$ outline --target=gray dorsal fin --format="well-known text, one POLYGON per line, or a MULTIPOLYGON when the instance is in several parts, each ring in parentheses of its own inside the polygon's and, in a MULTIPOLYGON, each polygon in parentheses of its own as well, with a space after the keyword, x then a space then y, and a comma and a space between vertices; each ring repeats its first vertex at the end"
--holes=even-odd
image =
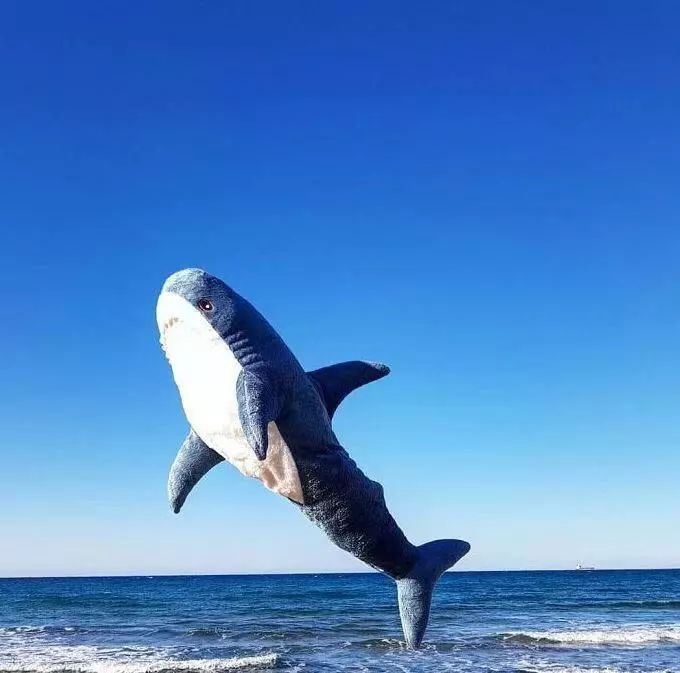
POLYGON ((389 374, 390 370, 385 364, 357 361, 348 361, 315 370, 307 373, 322 397, 330 418, 332 418, 337 408, 344 398, 354 390, 366 384, 379 379, 389 374))

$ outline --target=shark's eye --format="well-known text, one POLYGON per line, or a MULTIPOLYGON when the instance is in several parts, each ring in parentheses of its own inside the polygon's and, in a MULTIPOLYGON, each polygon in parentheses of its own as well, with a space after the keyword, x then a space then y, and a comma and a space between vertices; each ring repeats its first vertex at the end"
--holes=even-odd
POLYGON ((207 299, 200 299, 197 303, 198 306, 201 311, 206 312, 210 312, 213 310, 213 306, 212 302, 207 299))

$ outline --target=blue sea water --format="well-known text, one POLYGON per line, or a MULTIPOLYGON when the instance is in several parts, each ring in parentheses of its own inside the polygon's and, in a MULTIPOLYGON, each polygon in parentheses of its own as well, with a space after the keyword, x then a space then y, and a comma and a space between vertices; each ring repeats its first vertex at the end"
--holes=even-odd
POLYGON ((680 571, 528 572, 452 572, 440 580, 424 648, 414 653, 403 648, 393 583, 379 574, 8 579, 0 580, 0 671, 52 673, 114 673, 213 672, 234 670, 289 671, 428 671, 560 673, 680 672, 680 571))

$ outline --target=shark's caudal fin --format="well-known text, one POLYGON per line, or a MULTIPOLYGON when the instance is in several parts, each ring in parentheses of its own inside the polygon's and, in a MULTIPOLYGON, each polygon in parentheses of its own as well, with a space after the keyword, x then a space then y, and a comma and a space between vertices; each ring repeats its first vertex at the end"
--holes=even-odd
POLYGON ((337 408, 344 398, 355 389, 368 383, 379 379, 387 375, 391 370, 383 364, 359 361, 348 361, 315 370, 307 373, 322 397, 330 418, 332 418, 337 408))
POLYGON ((469 551, 470 545, 466 541, 449 539, 432 541, 418 547, 418 559, 407 576, 396 581, 401 622, 407 646, 415 649, 420 645, 427 626, 433 590, 436 583, 443 572, 452 566, 469 551))

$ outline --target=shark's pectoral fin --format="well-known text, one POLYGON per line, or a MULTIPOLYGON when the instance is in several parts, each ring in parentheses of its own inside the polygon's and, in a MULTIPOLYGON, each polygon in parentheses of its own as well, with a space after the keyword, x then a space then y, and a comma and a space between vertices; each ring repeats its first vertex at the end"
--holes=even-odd
POLYGON ((182 445, 171 467, 167 487, 169 500, 172 508, 175 513, 179 512, 189 493, 195 485, 210 469, 224 460, 222 456, 206 445, 192 429, 182 445))
POLYGON ((268 446, 268 424, 276 419, 280 412, 281 404, 274 388, 263 373, 244 368, 240 373, 237 380, 236 389, 238 405, 239 418, 247 440, 260 462, 266 458, 268 446))
POLYGON ((358 361, 349 361, 318 369, 307 373, 321 395, 329 415, 331 419, 337 408, 344 398, 354 390, 368 383, 379 379, 389 374, 390 368, 383 364, 358 361))

